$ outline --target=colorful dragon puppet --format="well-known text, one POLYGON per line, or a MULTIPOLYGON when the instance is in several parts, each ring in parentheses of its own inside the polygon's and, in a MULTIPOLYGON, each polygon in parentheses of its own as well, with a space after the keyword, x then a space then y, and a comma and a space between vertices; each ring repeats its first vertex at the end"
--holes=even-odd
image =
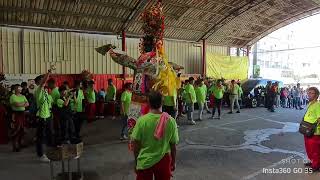
POLYGON ((177 79, 176 72, 184 68, 176 64, 168 61, 167 57, 165 56, 163 43, 164 27, 164 17, 162 8, 162 4, 163 3, 159 2, 150 8, 145 10, 141 15, 141 17, 144 23, 142 28, 145 34, 141 41, 139 46, 141 55, 137 60, 129 56, 123 51, 116 50, 116 47, 110 44, 97 48, 96 47, 96 51, 105 56, 108 51, 113 61, 121 65, 129 68, 134 70, 134 75, 133 90, 135 94, 144 95, 150 90, 160 91, 164 95, 173 95, 175 90, 179 88, 180 85, 177 79))

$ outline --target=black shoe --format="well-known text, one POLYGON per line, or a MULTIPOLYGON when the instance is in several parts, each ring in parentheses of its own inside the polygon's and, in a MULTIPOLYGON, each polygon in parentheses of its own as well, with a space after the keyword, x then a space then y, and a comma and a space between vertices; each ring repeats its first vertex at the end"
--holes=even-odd
POLYGON ((228 114, 233 114, 233 112, 228 112, 228 114))
POLYGON ((304 166, 309 167, 313 164, 310 162, 306 162, 308 163, 304 163, 304 166))
POLYGON ((238 113, 240 113, 240 111, 235 112, 238 113))
POLYGON ((208 115, 209 114, 213 113, 211 111, 207 111, 208 115))

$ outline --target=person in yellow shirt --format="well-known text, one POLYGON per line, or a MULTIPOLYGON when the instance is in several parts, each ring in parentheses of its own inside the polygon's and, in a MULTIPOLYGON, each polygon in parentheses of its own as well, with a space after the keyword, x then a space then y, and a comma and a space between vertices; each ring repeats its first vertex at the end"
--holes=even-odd
POLYGON ((229 115, 230 114, 232 114, 234 110, 234 103, 236 103, 237 109, 237 113, 240 113, 240 107, 238 99, 239 99, 240 89, 239 85, 234 81, 236 80, 232 80, 231 83, 229 90, 230 109, 229 115))
POLYGON ((303 121, 305 121, 313 124, 317 122, 317 126, 314 135, 310 137, 305 136, 304 139, 305 143, 305 147, 307 155, 310 161, 311 162, 305 163, 305 166, 311 167, 313 171, 314 172, 315 172, 319 171, 320 167, 320 104, 318 100, 319 96, 319 90, 315 87, 310 87, 308 90, 308 98, 310 102, 309 102, 308 106, 307 111, 304 116, 303 121))

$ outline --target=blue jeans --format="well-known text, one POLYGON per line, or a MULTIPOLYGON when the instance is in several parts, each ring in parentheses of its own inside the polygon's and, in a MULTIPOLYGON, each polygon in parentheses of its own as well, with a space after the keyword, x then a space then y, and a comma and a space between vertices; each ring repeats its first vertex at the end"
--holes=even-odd
POLYGON ((301 107, 301 101, 300 97, 294 97, 294 102, 295 106, 294 106, 297 110, 299 106, 300 109, 301 107))
POLYGON ((199 120, 202 120, 203 113, 204 107, 204 103, 198 103, 199 111, 199 120))
POLYGON ((128 121, 128 116, 126 115, 122 115, 121 117, 122 127, 121 134, 122 138, 124 135, 127 136, 128 136, 128 124, 127 119, 128 121))
POLYGON ((187 110, 187 116, 188 120, 193 121, 193 117, 194 107, 194 103, 188 103, 186 104, 187 110))

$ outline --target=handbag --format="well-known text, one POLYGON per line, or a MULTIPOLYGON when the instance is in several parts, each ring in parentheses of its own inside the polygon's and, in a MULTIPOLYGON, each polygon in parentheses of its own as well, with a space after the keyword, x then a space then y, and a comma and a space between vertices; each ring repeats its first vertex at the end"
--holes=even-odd
POLYGON ((313 136, 317 127, 318 123, 310 123, 303 120, 302 120, 299 127, 299 132, 307 137, 309 137, 313 136))
MULTIPOLYGON (((310 123, 303 120, 305 119, 302 119, 302 120, 299 127, 299 132, 307 137, 312 137, 314 134, 318 125, 317 121, 316 123, 310 123)), ((308 109, 307 110, 305 114, 307 113, 308 109)), ((304 114, 303 118, 305 116, 304 114)))

